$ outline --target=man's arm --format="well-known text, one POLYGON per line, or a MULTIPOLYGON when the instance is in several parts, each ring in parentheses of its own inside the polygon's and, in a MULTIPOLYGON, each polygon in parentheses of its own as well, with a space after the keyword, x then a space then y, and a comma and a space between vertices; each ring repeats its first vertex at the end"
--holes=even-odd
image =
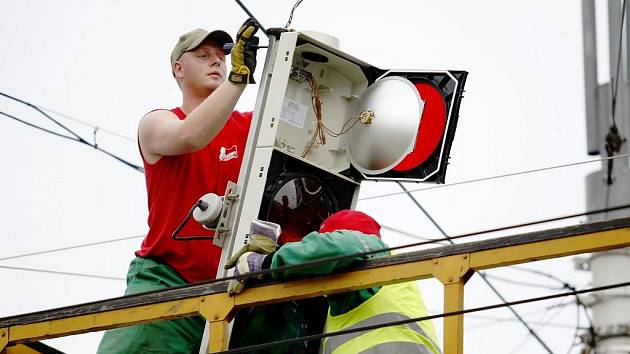
MULTIPOLYGON (((325 258, 364 253, 389 248, 386 244, 377 237, 356 232, 343 230, 327 233, 321 233, 313 232, 306 236, 299 242, 285 244, 274 253, 271 263, 271 269, 286 266, 294 265, 325 258)), ((293 276, 304 275, 314 275, 329 274, 338 269, 346 267, 355 262, 378 256, 389 254, 389 252, 381 252, 368 255, 359 255, 327 262, 316 266, 305 268, 292 269, 271 273, 274 279, 282 279, 293 276)))
POLYGON ((246 85, 233 83, 226 81, 220 85, 217 89, 189 114, 185 120, 179 120, 172 112, 162 110, 154 111, 148 114, 141 120, 138 132, 140 147, 147 161, 153 157, 157 159, 162 156, 177 155, 197 151, 206 146, 222 129, 233 110, 246 85))

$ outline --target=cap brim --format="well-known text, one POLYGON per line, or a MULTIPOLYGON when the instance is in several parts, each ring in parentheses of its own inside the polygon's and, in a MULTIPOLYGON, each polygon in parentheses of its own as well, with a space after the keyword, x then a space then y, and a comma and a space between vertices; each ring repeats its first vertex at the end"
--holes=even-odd
POLYGON ((206 37, 206 39, 212 39, 216 41, 222 45, 228 43, 234 43, 234 42, 231 36, 226 32, 222 30, 217 30, 210 32, 206 37))
MULTIPOLYGON (((227 32, 220 30, 214 30, 206 35, 205 37, 201 37, 192 43, 189 47, 189 49, 185 51, 191 51, 195 49, 205 41, 208 40, 212 40, 216 42, 221 47, 228 43, 234 43, 233 39, 227 32)), ((226 54, 230 53, 226 50, 226 54)))
POLYGON ((209 33, 205 37, 201 37, 191 44, 190 47, 192 49, 186 50, 188 51, 193 50, 203 43, 204 41, 208 40, 212 40, 217 42, 221 47, 227 43, 233 43, 233 39, 227 32, 220 30, 216 30, 209 33))

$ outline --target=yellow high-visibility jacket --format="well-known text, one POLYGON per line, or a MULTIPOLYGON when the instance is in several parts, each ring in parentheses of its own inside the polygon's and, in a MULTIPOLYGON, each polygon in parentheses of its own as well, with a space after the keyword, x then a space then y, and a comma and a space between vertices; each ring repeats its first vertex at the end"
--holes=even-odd
MULTIPOLYGON (((426 316, 428 312, 416 282, 407 282, 328 296, 329 306, 325 332, 330 332, 426 316)), ((381 353, 386 354, 405 353, 440 354, 434 328, 431 321, 422 321, 337 336, 327 337, 322 343, 320 350, 325 354, 381 353)), ((387 249, 387 245, 379 238, 354 231, 340 230, 328 233, 320 233, 314 232, 308 235, 300 242, 284 244, 272 257, 271 269, 324 258, 387 249)), ((321 274, 328 274, 362 260, 390 253, 386 251, 381 253, 333 260, 317 266, 272 272, 274 279, 285 279, 293 276, 321 274)))
MULTIPOLYGON (((321 351, 325 354, 348 354, 352 353, 373 354, 415 353, 428 354, 439 354, 440 352, 434 328, 431 321, 424 321, 420 322, 414 322, 324 338, 321 351)), ((374 296, 350 311, 336 316, 329 314, 326 323, 326 333, 410 319, 424 316, 428 314, 416 281, 383 286, 374 296)))

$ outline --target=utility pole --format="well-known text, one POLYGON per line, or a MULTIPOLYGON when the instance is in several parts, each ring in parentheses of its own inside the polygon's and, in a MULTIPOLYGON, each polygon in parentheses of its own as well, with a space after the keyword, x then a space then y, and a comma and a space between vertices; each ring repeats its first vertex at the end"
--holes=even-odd
MULTIPOLYGON (((587 138, 588 155, 599 155, 604 158, 627 154, 629 150, 627 140, 630 135, 629 106, 630 102, 628 59, 630 55, 630 47, 628 26, 624 24, 628 18, 628 5, 620 0, 608 0, 608 20, 610 76, 604 84, 598 83, 598 72, 595 5, 594 0, 582 0, 585 92, 587 138)), ((612 290, 595 293, 581 300, 591 310, 593 330, 581 334, 582 353, 613 354, 630 353, 630 288, 620 288, 612 290)), ((586 192, 587 210, 603 209, 628 204, 630 200, 630 172, 628 156, 602 161, 601 169, 588 175, 586 179, 586 192)), ((576 268, 592 272, 592 287, 630 280, 630 248, 591 254, 588 258, 576 259, 576 268)), ((630 215, 630 210, 623 209, 617 211, 589 216, 589 222, 617 218, 630 215)))

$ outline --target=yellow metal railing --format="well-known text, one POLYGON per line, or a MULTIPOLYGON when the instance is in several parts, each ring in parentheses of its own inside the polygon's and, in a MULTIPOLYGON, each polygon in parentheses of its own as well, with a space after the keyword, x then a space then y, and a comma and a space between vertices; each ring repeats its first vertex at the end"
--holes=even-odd
MULTIPOLYGON (((357 269, 343 273, 258 286, 250 288, 238 296, 228 297, 225 282, 208 283, 144 294, 140 294, 81 305, 0 319, 0 353, 11 353, 22 343, 167 319, 172 319, 202 314, 210 323, 210 352, 226 351, 228 343, 227 325, 238 309, 257 305, 275 303, 349 291, 375 286, 436 277, 444 286, 444 312, 463 311, 464 285, 474 271, 589 252, 594 252, 630 246, 630 218, 620 219, 522 234, 476 242, 464 243, 374 259, 357 269)), ((444 354, 463 354, 463 315, 444 317, 444 354)))

